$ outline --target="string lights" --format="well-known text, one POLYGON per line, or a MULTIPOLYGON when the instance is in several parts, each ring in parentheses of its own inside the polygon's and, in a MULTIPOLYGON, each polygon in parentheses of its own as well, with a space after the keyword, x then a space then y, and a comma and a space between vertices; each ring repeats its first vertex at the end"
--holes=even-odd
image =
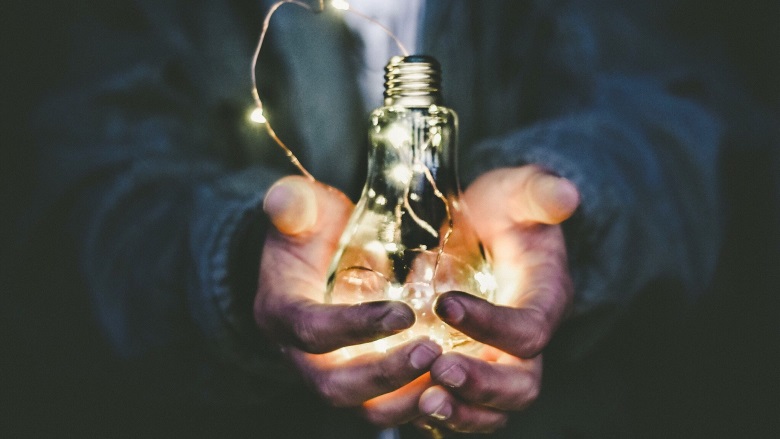
POLYGON ((314 13, 323 13, 328 5, 335 9, 351 13, 381 28, 395 43, 404 56, 408 56, 409 52, 396 35, 380 22, 355 9, 345 0, 333 0, 329 2, 318 0, 316 9, 303 1, 296 0, 282 0, 271 6, 264 20, 260 36, 251 61, 252 96, 255 103, 255 108, 250 114, 250 121, 264 125, 270 137, 280 146, 291 162, 303 175, 313 181, 316 180, 300 162, 293 152, 277 135, 264 113, 264 106, 260 97, 257 82, 257 64, 261 50, 270 26, 271 19, 280 7, 287 4, 298 6, 314 13))

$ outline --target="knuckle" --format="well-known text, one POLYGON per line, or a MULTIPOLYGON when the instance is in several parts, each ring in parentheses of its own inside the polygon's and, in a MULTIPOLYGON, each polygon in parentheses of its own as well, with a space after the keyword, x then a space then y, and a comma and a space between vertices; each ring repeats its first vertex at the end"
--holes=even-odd
POLYGON ((349 403, 345 399, 343 395, 339 390, 337 385, 329 374, 325 374, 316 379, 314 384, 315 390, 321 399, 322 399, 332 406, 338 408, 344 408, 349 406, 349 403))
POLYGON ((472 390, 474 397, 475 402, 482 404, 494 405, 499 401, 506 398, 504 389, 498 389, 486 386, 478 385, 472 390))
POLYGON ((365 408, 365 407, 361 410, 360 414, 366 421, 375 426, 383 429, 388 428, 395 426, 395 422, 391 419, 391 415, 381 410, 374 408, 365 408))
POLYGON ((524 410, 537 400, 539 396, 541 389, 540 383, 536 380, 528 378, 526 382, 521 391, 515 404, 517 410, 524 410))
POLYGON ((390 370, 386 362, 379 363, 379 365, 373 379, 375 385, 388 391, 397 389, 403 386, 406 382, 402 376, 390 370))
POLYGON ((311 353, 324 353, 324 352, 319 342, 318 332, 312 319, 308 318, 299 318, 293 324, 293 330, 296 341, 300 348, 311 353))
POLYGON ((508 415, 503 414, 495 420, 484 428, 482 432, 486 434, 491 434, 496 432, 505 428, 508 421, 508 415))
POLYGON ((529 322, 525 333, 520 339, 522 340, 519 345, 521 357, 528 358, 534 357, 540 353, 546 347, 550 340, 552 331, 547 320, 540 311, 528 313, 529 322))
POLYGON ((532 385, 530 385, 526 393, 526 400, 529 405, 537 400, 540 394, 541 388, 540 384, 534 381, 532 385))

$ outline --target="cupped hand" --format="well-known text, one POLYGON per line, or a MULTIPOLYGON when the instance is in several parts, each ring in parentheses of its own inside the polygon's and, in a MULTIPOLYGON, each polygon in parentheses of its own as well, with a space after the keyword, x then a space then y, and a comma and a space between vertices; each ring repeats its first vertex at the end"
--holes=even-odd
POLYGON ((478 358, 454 352, 444 353, 432 364, 431 375, 434 385, 424 391, 419 402, 419 410, 428 416, 416 420, 417 425, 461 432, 491 432, 504 426, 510 412, 526 409, 539 395, 542 373, 542 352, 569 309, 573 298, 573 286, 568 271, 566 249, 560 223, 571 216, 579 204, 579 193, 572 183, 549 173, 537 166, 529 165, 517 168, 503 168, 484 174, 469 187, 464 196, 472 218, 483 242, 491 254, 499 288, 495 304, 459 291, 442 294, 436 304, 436 312, 445 322, 486 345, 478 358))
POLYGON ((274 227, 268 232, 261 257, 258 289, 254 305, 254 317, 261 331, 271 340, 277 343, 300 375, 326 402, 338 407, 357 407, 372 421, 382 426, 396 425, 407 422, 417 414, 417 399, 430 381, 427 371, 442 351, 438 345, 427 339, 416 339, 396 347, 386 353, 375 353, 349 358, 336 350, 345 346, 368 342, 397 333, 411 326, 416 321, 412 309, 402 302, 390 301, 371 302, 352 305, 324 304, 327 270, 353 206, 340 191, 301 177, 285 177, 270 188, 263 206, 274 227))

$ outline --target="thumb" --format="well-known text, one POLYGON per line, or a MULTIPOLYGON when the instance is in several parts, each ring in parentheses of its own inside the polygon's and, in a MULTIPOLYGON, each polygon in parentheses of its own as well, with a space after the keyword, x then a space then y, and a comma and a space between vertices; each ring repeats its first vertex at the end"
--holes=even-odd
POLYGON ((317 201, 312 182, 298 176, 288 176, 279 180, 270 187, 264 199, 263 209, 269 217, 271 222, 282 234, 290 236, 300 235, 312 230, 317 222, 317 201))
POLYGON ((267 234, 263 249, 261 263, 261 277, 265 283, 274 282, 280 285, 305 279, 306 286, 298 285, 299 289, 318 297, 321 293, 320 288, 324 284, 329 263, 338 245, 339 238, 344 229, 352 209, 352 204, 346 196, 336 189, 300 176, 289 176, 281 179, 269 189, 264 201, 263 207, 275 229, 267 234))
POLYGON ((484 174, 472 183, 466 192, 467 201, 470 206, 474 206, 476 211, 493 212, 498 208, 507 213, 503 220, 511 223, 527 223, 558 224, 569 218, 579 205, 580 197, 577 188, 567 179, 558 177, 535 165, 527 165, 516 168, 500 168, 484 174))
POLYGON ((528 175, 516 175, 514 183, 516 191, 512 196, 517 205, 516 212, 525 212, 526 219, 545 224, 558 224, 569 218, 579 205, 580 199, 578 190, 569 180, 551 174, 537 166, 530 166, 525 169, 528 175))

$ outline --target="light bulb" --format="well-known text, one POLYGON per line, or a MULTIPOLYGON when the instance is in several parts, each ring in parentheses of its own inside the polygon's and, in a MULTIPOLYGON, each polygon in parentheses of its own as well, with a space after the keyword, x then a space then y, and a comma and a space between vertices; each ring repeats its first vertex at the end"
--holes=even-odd
POLYGON ((346 348, 347 355, 386 350, 402 342, 418 336, 428 336, 447 350, 473 351, 479 347, 478 343, 441 321, 433 312, 433 304, 441 293, 454 290, 466 292, 489 300, 494 298, 496 285, 491 266, 462 202, 456 169, 457 117, 453 110, 441 105, 439 64, 431 57, 424 56, 393 57, 386 69, 385 105, 371 112, 369 132, 370 148, 367 181, 341 239, 329 272, 326 301, 333 303, 354 303, 378 300, 403 300, 415 311, 416 321, 413 327, 393 336, 362 345, 346 348))

